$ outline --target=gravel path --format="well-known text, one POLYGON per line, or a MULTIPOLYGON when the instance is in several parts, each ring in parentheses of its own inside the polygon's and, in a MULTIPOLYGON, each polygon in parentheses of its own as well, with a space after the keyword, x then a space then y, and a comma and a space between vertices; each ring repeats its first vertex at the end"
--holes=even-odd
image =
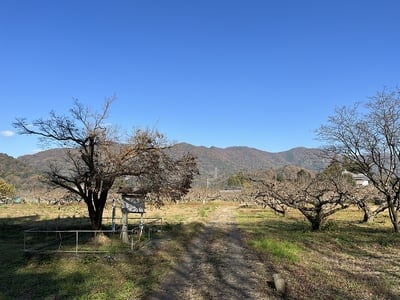
POLYGON ((235 222, 233 207, 223 207, 216 210, 213 216, 204 229, 188 246, 187 253, 177 265, 166 281, 158 292, 147 298, 152 300, 159 299, 265 299, 281 299, 271 287, 273 267, 260 262, 257 256, 243 245, 240 232, 235 222))

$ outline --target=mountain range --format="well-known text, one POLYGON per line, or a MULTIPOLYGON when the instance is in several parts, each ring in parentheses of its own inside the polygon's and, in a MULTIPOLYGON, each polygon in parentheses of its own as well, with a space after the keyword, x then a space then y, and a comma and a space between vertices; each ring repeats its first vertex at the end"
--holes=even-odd
POLYGON ((240 171, 254 171, 262 169, 274 169, 281 168, 288 165, 291 165, 310 170, 317 171, 321 170, 326 164, 320 155, 322 150, 310 148, 299 147, 286 151, 274 153, 243 146, 237 146, 225 148, 197 146, 185 143, 181 143, 174 146, 174 151, 179 154, 187 152, 194 154, 197 158, 201 175, 210 177, 231 175, 240 171))
MULTIPOLYGON (((200 174, 196 181, 198 185, 210 178, 214 180, 227 178, 230 176, 239 172, 250 172, 265 169, 278 169, 287 166, 293 166, 314 171, 319 171, 327 164, 321 156, 321 150, 317 149, 300 147, 285 151, 274 153, 264 151, 253 148, 242 146, 237 146, 225 148, 196 146, 186 143, 180 143, 173 146, 171 151, 178 155, 189 152, 197 157, 200 174)), ((51 160, 61 159, 65 150, 63 149, 50 149, 33 154, 21 156, 16 159, 5 154, 0 154, 0 177, 12 184, 18 189, 28 189, 38 185, 38 178, 51 160)))

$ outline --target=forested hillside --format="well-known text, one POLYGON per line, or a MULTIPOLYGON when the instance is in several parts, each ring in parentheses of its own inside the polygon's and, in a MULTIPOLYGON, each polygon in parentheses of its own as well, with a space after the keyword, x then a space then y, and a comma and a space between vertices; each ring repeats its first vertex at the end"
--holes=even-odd
MULTIPOLYGON (((290 170, 294 172, 300 168, 316 171, 321 170, 326 164, 320 155, 320 150, 316 149, 300 148, 296 148, 286 151, 275 153, 267 152, 252 148, 246 147, 234 147, 224 148, 195 146, 185 143, 180 143, 172 147, 170 151, 174 151, 178 156, 185 152, 190 152, 197 156, 200 174, 196 179, 194 184, 198 186, 202 186, 209 182, 223 182, 230 176, 239 172, 252 172, 257 170, 278 169, 289 176, 290 170)), ((43 187, 43 184, 38 179, 41 173, 46 170, 50 162, 54 160, 62 163, 65 149, 51 149, 34 154, 22 156, 17 159, 15 159, 5 154, 0 154, 0 177, 11 183, 19 190, 28 190, 43 187)))
POLYGON ((41 172, 37 169, 31 165, 27 164, 21 160, 16 159, 12 157, 2 153, 0 153, 0 178, 4 179, 8 183, 12 184, 18 190, 23 190, 28 191, 37 189, 42 188, 46 185, 40 181, 41 172))
POLYGON ((321 151, 317 149, 312 149, 300 147, 286 151, 274 153, 263 151, 253 148, 245 147, 241 146, 224 148, 195 146, 185 143, 181 143, 174 146, 173 151, 176 151, 177 153, 190 152, 197 156, 201 175, 209 177, 229 176, 240 171, 254 171, 262 169, 276 169, 291 165, 310 170, 317 171, 321 170, 327 163, 321 156, 321 151))

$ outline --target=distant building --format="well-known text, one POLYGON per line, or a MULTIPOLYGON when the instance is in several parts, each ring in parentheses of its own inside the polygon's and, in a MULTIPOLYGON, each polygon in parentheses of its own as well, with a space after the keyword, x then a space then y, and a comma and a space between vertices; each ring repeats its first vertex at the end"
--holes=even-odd
POLYGON ((344 173, 342 174, 348 174, 352 176, 355 181, 356 184, 364 186, 368 186, 369 182, 368 178, 363 174, 360 173, 356 174, 353 173, 346 170, 342 172, 344 173))

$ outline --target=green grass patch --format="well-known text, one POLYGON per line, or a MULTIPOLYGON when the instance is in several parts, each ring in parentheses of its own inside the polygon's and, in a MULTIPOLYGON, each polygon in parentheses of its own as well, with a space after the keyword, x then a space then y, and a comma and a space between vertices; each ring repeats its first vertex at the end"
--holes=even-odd
POLYGON ((200 217, 205 218, 207 215, 207 210, 205 208, 201 208, 200 207, 199 212, 200 217))
POLYGON ((275 214, 272 210, 250 207, 238 209, 236 219, 245 239, 274 271, 282 274, 290 288, 290 299, 397 299, 400 294, 400 278, 396 275, 400 270, 400 235, 394 233, 388 215, 382 212, 372 223, 361 223, 362 213, 355 208, 340 212, 330 217, 320 231, 311 231, 310 225, 301 214, 294 210, 290 210, 285 217, 275 214))
POLYGON ((291 242, 287 241, 281 241, 264 237, 266 238, 261 238, 256 240, 252 240, 251 243, 257 250, 263 253, 267 253, 279 259, 283 259, 287 261, 293 262, 297 262, 300 254, 303 252, 301 248, 295 244, 291 242))
POLYGON ((206 218, 212 210, 212 208, 210 207, 202 207, 200 208, 199 208, 198 212, 200 217, 202 218, 206 218))

